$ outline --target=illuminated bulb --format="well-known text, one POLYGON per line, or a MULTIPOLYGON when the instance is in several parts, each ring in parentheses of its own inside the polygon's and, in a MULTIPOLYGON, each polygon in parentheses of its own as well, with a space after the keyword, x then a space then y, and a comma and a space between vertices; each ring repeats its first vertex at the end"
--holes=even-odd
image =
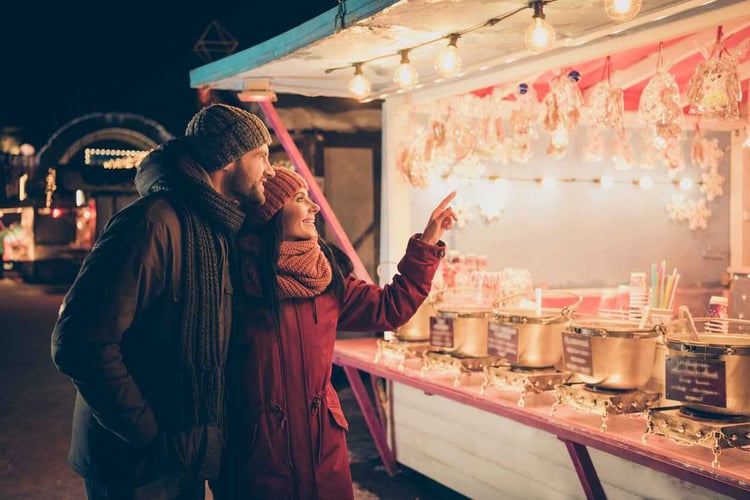
POLYGON ((639 13, 642 4, 642 0, 605 0, 604 4, 605 10, 610 19, 616 22, 623 22, 631 20, 639 13))
POLYGON ((363 74, 362 69, 362 63, 357 63, 354 65, 355 69, 355 73, 353 78, 348 82, 348 90, 354 97, 361 100, 367 97, 371 91, 371 84, 363 74))
POLYGON ((687 177, 685 177, 680 180, 679 185, 680 189, 686 191, 690 190, 693 186, 694 184, 692 179, 687 177))
POLYGON ((81 190, 76 190, 75 193, 75 202, 77 207, 83 206, 85 203, 85 196, 83 191, 81 190))
POLYGON ((644 176, 640 179, 639 184, 642 189, 647 190, 651 189, 653 186, 653 179, 649 176, 644 176))
POLYGON ((449 44, 438 54, 435 63, 435 69, 443 78, 449 78, 455 76, 460 71, 462 63, 461 59, 457 52, 457 41, 460 35, 456 34, 451 34, 449 44))
POLYGON ((601 177, 600 182, 601 186, 605 189, 609 189, 613 187, 614 183, 614 179, 610 176, 606 175, 601 177))
POLYGON ((394 73, 393 80, 401 89, 409 89, 415 87, 418 81, 418 75, 415 69, 411 65, 408 58, 408 50, 400 50, 401 57, 401 61, 394 73))
POLYGON ((552 177, 544 177, 541 181, 541 183, 543 190, 548 192, 553 190, 555 186, 556 180, 552 177))
POLYGON ((534 13, 531 24, 527 29, 525 35, 525 44, 528 50, 536 54, 538 54, 550 49, 554 45, 556 36, 554 28, 543 19, 545 18, 541 1, 533 2, 534 13))

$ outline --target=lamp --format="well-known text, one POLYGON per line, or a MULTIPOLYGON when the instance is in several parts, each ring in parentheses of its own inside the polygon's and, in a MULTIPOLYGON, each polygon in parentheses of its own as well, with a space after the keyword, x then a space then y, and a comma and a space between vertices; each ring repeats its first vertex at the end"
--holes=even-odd
POLYGON ((532 53, 539 54, 550 49, 554 45, 556 36, 554 28, 550 24, 545 21, 545 16, 543 12, 543 1, 539 0, 535 0, 529 5, 533 7, 534 12, 531 23, 525 33, 525 45, 532 53))
POLYGON ((266 79, 245 80, 243 91, 238 93, 238 99, 243 102, 277 102, 277 97, 271 88, 270 81, 266 79))
POLYGON ((642 4, 642 0, 605 0, 604 5, 605 11, 610 19, 616 22, 625 22, 634 18, 640 11, 642 4))
POLYGON ((362 63, 354 63, 355 72, 353 77, 348 84, 348 90, 356 99, 364 99, 371 93, 371 84, 363 74, 362 67, 362 63))
POLYGON ((435 61, 435 69, 442 77, 447 78, 453 77, 460 71, 462 63, 461 59, 457 52, 457 41, 460 37, 460 34, 451 34, 449 38, 449 42, 447 46, 440 51, 435 61))
POLYGON ((410 63, 408 56, 409 49, 399 50, 401 57, 401 62, 394 72, 393 81, 402 89, 409 89, 415 87, 418 81, 418 74, 417 72, 410 63))

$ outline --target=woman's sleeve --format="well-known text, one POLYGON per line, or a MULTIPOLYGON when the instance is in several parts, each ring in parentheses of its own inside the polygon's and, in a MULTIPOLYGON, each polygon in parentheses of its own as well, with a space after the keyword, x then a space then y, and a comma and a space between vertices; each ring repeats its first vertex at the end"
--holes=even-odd
POLYGON ((393 330, 410 319, 427 296, 430 290, 433 277, 438 267, 440 260, 445 254, 445 245, 441 241, 436 245, 430 245, 420 240, 418 234, 409 240, 405 255, 398 265, 399 274, 395 275, 392 282, 382 288, 377 285, 349 276, 346 283, 346 291, 339 318, 338 329, 350 331, 370 331, 393 330))

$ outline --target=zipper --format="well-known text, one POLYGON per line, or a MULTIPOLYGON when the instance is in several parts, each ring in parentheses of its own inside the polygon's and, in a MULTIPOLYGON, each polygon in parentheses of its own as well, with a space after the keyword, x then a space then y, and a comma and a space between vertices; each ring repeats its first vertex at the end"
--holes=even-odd
MULTIPOLYGON (((303 379, 303 388, 306 401, 310 401, 308 391, 307 383, 308 381, 306 376, 303 375, 307 373, 305 362, 305 356, 302 323, 300 319, 298 305, 295 301, 294 306, 298 329, 298 338, 301 358, 303 379)), ((312 431, 312 426, 309 418, 307 419, 308 435, 308 443, 310 447, 311 456, 313 452, 312 431)), ((317 480, 313 479, 313 483, 315 487, 314 498, 319 498, 319 493, 317 487, 317 480)), ((319 412, 320 398, 316 395, 313 399, 313 409, 314 407, 315 398, 318 398, 318 406, 316 411, 319 412)), ((314 464, 318 464, 317 463, 314 455, 310 457, 314 464)), ((315 470, 311 471, 315 479, 315 470)), ((313 305, 315 303, 313 299, 313 305)))
MULTIPOLYGON (((284 406, 288 408, 287 378, 285 369, 285 365, 282 344, 282 339, 280 329, 280 325, 278 329, 274 325, 275 334, 276 332, 277 349, 281 374, 282 390, 284 402, 284 406)), ((292 457, 292 441, 289 426, 286 425, 287 421, 286 414, 284 414, 282 421, 282 428, 285 428, 287 441, 287 458, 290 469, 292 475, 294 475, 295 467, 292 457)), ((295 492, 295 499, 296 497, 296 481, 292 481, 292 485, 295 492)), ((281 308, 283 311, 283 304, 281 308)))
POLYGON ((317 416, 319 430, 317 444, 315 467, 316 469, 320 466, 323 440, 323 411, 321 411, 321 405, 322 399, 319 395, 315 395, 312 401, 311 411, 313 415, 317 416))

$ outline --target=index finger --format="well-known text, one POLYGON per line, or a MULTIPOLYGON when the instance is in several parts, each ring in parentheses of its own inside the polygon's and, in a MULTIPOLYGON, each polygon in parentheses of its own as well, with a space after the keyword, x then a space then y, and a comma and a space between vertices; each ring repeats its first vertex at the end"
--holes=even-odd
POLYGON ((445 197, 441 202, 436 209, 437 210, 442 210, 446 208, 455 197, 457 193, 456 191, 453 191, 445 197))

